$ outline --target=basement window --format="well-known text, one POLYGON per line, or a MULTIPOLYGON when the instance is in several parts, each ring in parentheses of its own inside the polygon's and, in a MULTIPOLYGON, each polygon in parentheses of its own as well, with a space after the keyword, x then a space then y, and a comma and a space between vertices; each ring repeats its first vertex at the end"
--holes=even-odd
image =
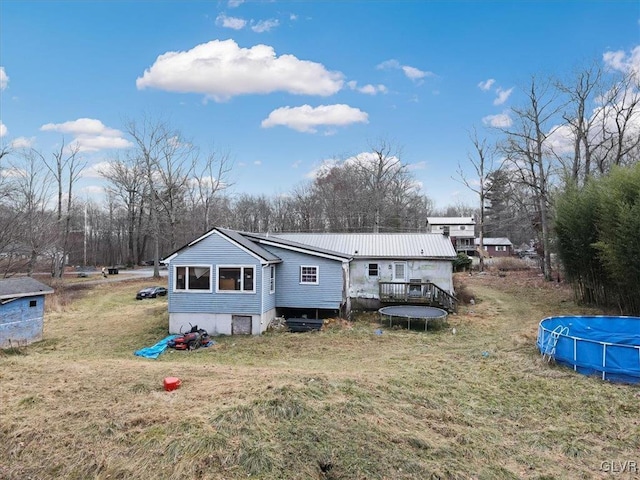
POLYGON ((36 307, 37 305, 37 300, 30 300, 29 305, 29 307, 36 307))

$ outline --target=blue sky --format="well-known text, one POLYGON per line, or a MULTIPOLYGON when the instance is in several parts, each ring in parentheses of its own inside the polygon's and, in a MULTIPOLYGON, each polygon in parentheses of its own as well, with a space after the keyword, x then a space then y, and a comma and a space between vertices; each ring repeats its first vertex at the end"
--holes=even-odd
POLYGON ((62 142, 79 144, 88 166, 81 183, 84 195, 95 194, 103 185, 95 173, 96 167, 131 145, 123 132, 126 121, 148 117, 165 119, 202 149, 228 153, 234 163, 232 193, 283 195, 308 178, 325 161, 358 155, 383 138, 398 146, 425 193, 440 207, 461 203, 472 204, 476 197, 455 179, 458 163, 468 169, 469 131, 505 121, 511 107, 522 102, 521 90, 533 75, 564 76, 593 62, 640 63, 640 2, 636 1, 217 1, 57 1, 1 0, 0 5, 0 141, 4 145, 31 146, 46 154, 62 142))

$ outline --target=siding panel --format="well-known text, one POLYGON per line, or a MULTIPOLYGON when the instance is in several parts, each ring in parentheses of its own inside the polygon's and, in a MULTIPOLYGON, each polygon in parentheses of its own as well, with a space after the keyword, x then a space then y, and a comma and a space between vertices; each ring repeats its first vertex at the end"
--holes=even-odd
POLYGON ((276 266, 276 303, 277 307, 302 308, 339 309, 343 300, 343 277, 342 262, 318 257, 302 253, 271 246, 264 246, 284 261, 276 266), (318 267, 319 285, 306 285, 300 284, 300 265, 318 267))

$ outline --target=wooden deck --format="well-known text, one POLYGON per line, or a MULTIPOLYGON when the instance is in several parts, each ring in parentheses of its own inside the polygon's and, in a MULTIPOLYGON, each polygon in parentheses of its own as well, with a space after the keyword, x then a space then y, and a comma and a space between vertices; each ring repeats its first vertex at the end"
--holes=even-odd
POLYGON ((451 312, 456 310, 457 301, 455 297, 431 282, 413 281, 408 282, 379 282, 379 294, 380 302, 384 304, 404 304, 427 305, 439 307, 451 312))

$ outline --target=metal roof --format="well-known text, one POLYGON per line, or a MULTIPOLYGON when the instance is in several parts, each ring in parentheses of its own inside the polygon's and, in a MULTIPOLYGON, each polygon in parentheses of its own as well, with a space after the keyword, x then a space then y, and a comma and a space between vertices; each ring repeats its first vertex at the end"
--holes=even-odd
POLYGON ((474 217, 427 217, 427 223, 430 225, 467 225, 476 223, 474 217))
POLYGON ((346 234, 324 233, 317 234, 309 233, 276 233, 270 234, 267 238, 279 238, 300 244, 307 245, 327 251, 337 252, 354 257, 381 258, 427 258, 452 259, 456 257, 456 253, 449 237, 439 234, 411 233, 350 233, 346 234))
MULTIPOLYGON (((483 244, 486 245, 512 245, 512 243, 508 238, 504 237, 487 237, 483 238, 483 244)), ((479 238, 475 238, 475 244, 479 246, 479 238)))
POLYGON ((2 299, 51 294, 55 291, 52 288, 30 277, 16 277, 18 278, 0 279, 0 300, 2 299))
POLYGON ((297 250, 303 251, 312 255, 324 256, 326 258, 331 258, 342 261, 351 259, 352 255, 332 250, 325 249, 311 244, 299 242, 270 234, 256 234, 243 232, 242 235, 256 242, 266 245, 272 245, 286 249, 297 250))

